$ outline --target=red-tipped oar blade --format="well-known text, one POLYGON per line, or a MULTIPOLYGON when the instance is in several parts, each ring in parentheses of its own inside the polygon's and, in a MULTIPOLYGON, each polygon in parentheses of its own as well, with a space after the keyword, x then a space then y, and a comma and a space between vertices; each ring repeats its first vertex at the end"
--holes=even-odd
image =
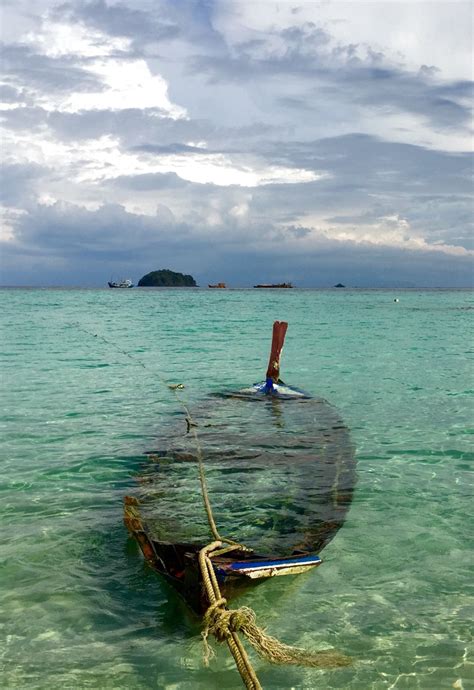
POLYGON ((288 325, 287 322, 274 321, 273 328, 272 343, 270 357, 267 371, 266 378, 271 378, 274 382, 278 381, 280 373, 280 358, 288 325))

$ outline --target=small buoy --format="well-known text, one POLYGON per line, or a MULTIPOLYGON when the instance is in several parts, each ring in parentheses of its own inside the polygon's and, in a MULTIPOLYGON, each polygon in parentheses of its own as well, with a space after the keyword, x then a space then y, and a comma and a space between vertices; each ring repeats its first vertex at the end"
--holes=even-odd
POLYGON ((398 303, 400 301, 398 300, 400 299, 396 298, 395 297, 394 302, 398 303))

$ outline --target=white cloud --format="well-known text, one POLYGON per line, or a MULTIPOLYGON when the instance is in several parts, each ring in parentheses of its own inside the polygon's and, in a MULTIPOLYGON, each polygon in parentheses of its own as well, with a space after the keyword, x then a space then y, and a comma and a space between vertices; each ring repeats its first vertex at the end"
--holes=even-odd
POLYGON ((65 97, 36 92, 35 97, 36 103, 49 111, 56 110, 73 113, 85 110, 117 110, 129 108, 159 108, 163 114, 174 119, 186 117, 186 109, 171 102, 168 95, 168 84, 162 76, 152 74, 146 60, 130 58, 126 53, 130 48, 130 39, 113 37, 79 23, 69 23, 53 21, 47 17, 43 20, 41 32, 29 32, 25 38, 25 43, 31 46, 41 54, 54 58, 64 57, 77 58, 86 69, 97 77, 102 86, 101 90, 77 91, 65 97))
POLYGON ((435 243, 429 242, 429 232, 426 237, 413 231, 407 219, 402 217, 398 213, 379 217, 372 222, 353 224, 345 224, 329 223, 322 218, 309 215, 299 218, 298 222, 308 228, 312 228, 312 232, 305 241, 310 244, 319 242, 321 238, 344 243, 353 243, 357 245, 367 245, 393 248, 419 252, 440 252, 447 255, 456 256, 474 256, 474 251, 464 248, 466 247, 451 245, 441 241, 435 243))
POLYGON ((9 206, 0 205, 0 242, 13 242, 15 239, 15 226, 20 218, 26 215, 26 211, 22 209, 9 206))
POLYGON ((44 16, 41 32, 31 32, 25 35, 24 41, 35 48, 40 53, 54 58, 62 56, 77 56, 81 58, 97 58, 101 56, 110 56, 117 52, 129 50, 130 44, 129 39, 112 37, 78 23, 70 23, 53 21, 44 16))
POLYGON ((234 218, 239 220, 243 219, 247 216, 249 211, 249 207, 248 203, 244 202, 244 203, 237 204, 229 209, 229 214, 234 218))
POLYGON ((168 86, 165 80, 159 75, 152 75, 148 66, 144 60, 130 60, 109 58, 88 63, 88 70, 96 74, 101 80, 104 85, 104 89, 98 92, 76 92, 64 101, 55 104, 47 103, 49 109, 55 108, 61 111, 76 112, 83 110, 105 109, 116 110, 131 108, 143 109, 148 108, 158 108, 162 110, 164 115, 173 119, 186 117, 186 109, 171 103, 168 96, 168 86))
POLYGON ((267 184, 290 183, 294 184, 319 180, 327 176, 324 172, 318 173, 300 168, 291 168, 283 166, 267 165, 255 156, 250 160, 241 156, 232 157, 222 154, 177 154, 155 155, 143 153, 122 152, 119 140, 111 136, 104 136, 99 139, 90 140, 80 143, 68 144, 55 139, 46 132, 40 135, 32 133, 22 137, 16 134, 7 134, 4 143, 6 153, 10 152, 11 158, 24 163, 36 163, 56 170, 56 175, 61 171, 65 178, 74 180, 79 184, 99 182, 114 179, 122 175, 137 175, 155 173, 175 173, 184 180, 201 184, 209 183, 224 187, 235 185, 243 187, 255 187, 267 184))

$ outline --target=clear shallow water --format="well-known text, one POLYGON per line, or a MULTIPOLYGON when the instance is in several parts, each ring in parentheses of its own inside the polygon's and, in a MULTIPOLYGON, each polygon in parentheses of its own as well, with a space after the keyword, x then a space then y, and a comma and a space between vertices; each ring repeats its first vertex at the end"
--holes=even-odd
POLYGON ((167 586, 146 567, 122 525, 122 495, 132 492, 146 452, 154 448, 161 429, 181 411, 157 377, 186 384, 185 394, 193 410, 206 394, 259 381, 266 368, 273 319, 290 321, 282 363, 283 380, 334 403, 350 430, 357 451, 358 483, 345 525, 323 553, 324 565, 304 577, 274 579, 239 600, 255 608, 260 622, 284 641, 316 649, 333 646, 354 658, 353 668, 331 671, 273 667, 255 658, 255 665, 264 688, 424 688, 473 688, 471 620, 474 612, 471 587, 473 391, 472 291, 276 291, 138 290, 124 291, 90 290, 0 290, 2 321, 0 529, 1 535, 0 650, 4 688, 164 688, 182 690, 242 687, 226 650, 220 650, 210 669, 203 668, 199 626, 167 586), (127 357, 101 339, 101 335, 131 355, 127 357))

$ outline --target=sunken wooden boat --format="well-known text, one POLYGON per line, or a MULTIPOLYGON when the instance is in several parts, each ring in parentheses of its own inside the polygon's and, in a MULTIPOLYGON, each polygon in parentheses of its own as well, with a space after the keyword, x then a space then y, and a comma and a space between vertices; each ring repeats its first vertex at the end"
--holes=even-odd
MULTIPOLYGON (((244 389, 209 396, 192 414, 206 471, 206 479, 214 516, 220 533, 247 547, 213 557, 212 564, 222 595, 228 600, 240 592, 271 577, 307 572, 321 563, 319 553, 333 538, 343 524, 351 502, 355 481, 355 455, 349 432, 335 408, 324 399, 311 397, 302 391, 285 385, 279 378, 279 361, 287 324, 275 322, 272 349, 266 381, 244 389)), ((198 480, 196 436, 182 417, 167 424, 158 448, 149 453, 139 478, 140 487, 137 497, 125 497, 125 524, 138 543, 148 564, 168 581, 197 613, 203 613, 209 606, 199 565, 199 551, 212 540, 198 480)))

